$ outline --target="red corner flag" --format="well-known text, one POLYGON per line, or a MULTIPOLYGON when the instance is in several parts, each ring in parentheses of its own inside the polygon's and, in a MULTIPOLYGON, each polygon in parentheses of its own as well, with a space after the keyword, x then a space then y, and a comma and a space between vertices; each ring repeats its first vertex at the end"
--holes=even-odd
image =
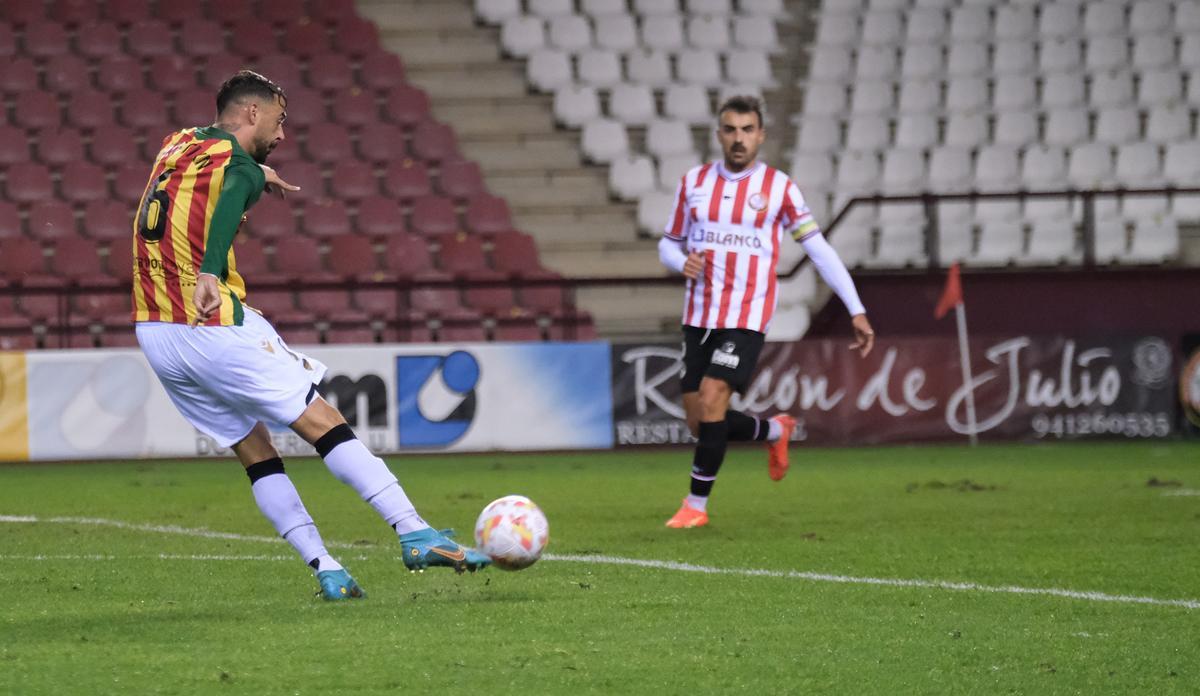
POLYGON ((961 288, 959 263, 955 262, 951 267, 948 274, 943 292, 934 313, 935 319, 940 319, 955 306, 963 302, 962 288, 961 288))

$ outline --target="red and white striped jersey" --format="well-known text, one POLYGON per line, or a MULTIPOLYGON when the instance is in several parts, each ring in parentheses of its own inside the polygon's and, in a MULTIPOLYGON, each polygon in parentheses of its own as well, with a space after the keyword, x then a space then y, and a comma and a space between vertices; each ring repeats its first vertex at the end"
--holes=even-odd
POLYGON ((665 236, 673 240, 686 241, 686 252, 699 251, 705 255, 706 261, 703 273, 697 280, 687 280, 682 324, 700 328, 740 328, 766 333, 777 304, 776 268, 784 232, 798 239, 820 231, 797 186, 786 174, 762 163, 737 174, 727 172, 721 161, 696 166, 684 175, 677 191, 675 209, 665 228, 665 236))

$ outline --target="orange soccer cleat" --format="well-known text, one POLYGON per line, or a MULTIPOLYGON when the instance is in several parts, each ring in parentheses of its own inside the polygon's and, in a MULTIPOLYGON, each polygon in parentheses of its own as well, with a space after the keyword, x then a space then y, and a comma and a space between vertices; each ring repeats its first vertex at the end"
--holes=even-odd
POLYGON ((688 505, 685 498, 680 508, 671 519, 666 522, 666 526, 670 528, 693 528, 707 525, 708 521, 708 516, 706 512, 692 507, 688 505))
POLYGON ((781 427, 781 434, 779 439, 768 444, 768 451, 769 475, 772 480, 779 481, 785 477, 789 468, 788 449, 791 436, 796 426, 796 420, 787 414, 779 414, 770 419, 779 423, 781 427))

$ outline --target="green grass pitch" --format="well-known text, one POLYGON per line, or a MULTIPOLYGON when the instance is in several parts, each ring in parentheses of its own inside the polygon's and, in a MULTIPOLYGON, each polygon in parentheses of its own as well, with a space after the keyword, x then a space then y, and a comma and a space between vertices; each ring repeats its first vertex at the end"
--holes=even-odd
POLYGON ((363 602, 325 603, 313 597, 316 581, 256 510, 236 461, 0 465, 0 694, 367 694, 432 692, 566 694, 1196 694, 1200 684, 1200 445, 1176 442, 794 450, 789 478, 773 484, 761 449, 732 449, 713 494, 709 528, 671 531, 662 527, 685 493, 691 454, 686 449, 596 453, 392 457, 390 463, 425 518, 469 538, 476 513, 491 499, 510 493, 528 494, 544 508, 551 524, 550 556, 524 572, 409 574, 400 563, 395 538, 370 509, 314 460, 290 460, 289 470, 326 539, 369 593, 363 602), (602 556, 663 562, 659 568, 605 562, 602 556), (1023 590, 1094 592, 1098 596, 1064 596, 1023 590), (728 572, 698 572, 669 564, 689 564, 728 572), (232 533, 230 537, 200 536, 194 530, 232 533))

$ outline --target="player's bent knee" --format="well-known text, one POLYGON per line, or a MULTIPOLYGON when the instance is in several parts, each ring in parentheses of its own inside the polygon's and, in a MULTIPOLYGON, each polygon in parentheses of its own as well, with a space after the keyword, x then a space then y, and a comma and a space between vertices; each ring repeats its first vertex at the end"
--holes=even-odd
POLYGON ((355 434, 348 424, 342 423, 335 426, 312 443, 314 447, 322 458, 326 457, 334 448, 343 443, 357 439, 355 434))

